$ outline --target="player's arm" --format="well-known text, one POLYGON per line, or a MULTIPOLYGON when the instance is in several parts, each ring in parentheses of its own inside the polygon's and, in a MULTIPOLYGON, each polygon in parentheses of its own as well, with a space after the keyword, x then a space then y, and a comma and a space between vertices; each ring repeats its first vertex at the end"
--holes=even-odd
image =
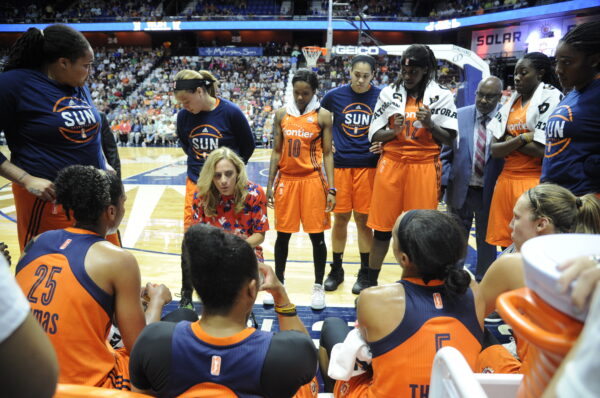
POLYGON ((269 174, 266 194, 269 207, 273 207, 274 203, 273 194, 273 185, 278 166, 281 156, 283 141, 281 126, 282 119, 285 114, 285 108, 281 108, 276 111, 273 126, 273 132, 274 142, 270 161, 269 174))
POLYGON ((503 158, 507 156, 511 153, 518 150, 518 151, 530 156, 537 157, 543 157, 544 151, 544 146, 537 142, 533 141, 534 136, 534 132, 529 132, 518 135, 516 137, 506 133, 499 141, 495 137, 490 147, 492 157, 497 158, 503 158))
POLYGON ((246 239, 247 243, 253 248, 254 248, 260 245, 265 239, 265 232, 255 232, 247 238, 246 239))
MULTIPOLYGON (((378 142, 385 143, 390 141, 396 138, 397 131, 395 127, 390 129, 381 129, 376 132, 373 136, 371 140, 372 143, 378 142)), ((400 126, 404 123, 404 119, 403 115, 397 114, 394 117, 394 126, 398 128, 400 126)))
MULTIPOLYGON (((334 164, 332 148, 333 143, 332 134, 332 120, 331 113, 325 109, 320 109, 318 114, 319 124, 322 129, 322 141, 323 161, 329 188, 335 188, 334 173, 334 164)), ((336 202, 335 194, 330 191, 327 196, 327 203, 326 212, 330 212, 334 210, 336 202)))
MULTIPOLYGON (((181 144, 183 150, 188 156, 190 153, 190 145, 187 137, 184 131, 184 116, 182 112, 177 115, 176 126, 176 134, 181 144)), ((154 129, 150 135, 155 135, 157 127, 154 123, 154 129)))
POLYGON ((4 177, 11 181, 23 186, 26 190, 40 199, 47 201, 54 201, 56 197, 54 186, 52 182, 46 179, 35 177, 19 167, 10 162, 5 156, 0 154, 0 176, 4 177))
POLYGON ((241 110, 237 109, 233 125, 234 129, 237 133, 237 138, 240 155, 244 162, 247 164, 255 149, 255 136, 250 127, 248 121, 246 117, 241 110))
POLYGON ((416 113, 416 117, 423 125, 426 128, 430 131, 435 141, 439 144, 448 145, 452 145, 453 140, 456 138, 457 133, 455 130, 443 128, 434 122, 431 117, 431 111, 429 107, 425 105, 426 106, 419 107, 419 109, 416 113))
POLYGON ((520 254, 506 254, 501 256, 496 260, 492 264, 486 273, 479 286, 476 293, 476 300, 483 300, 485 304, 485 314, 486 316, 495 310, 497 297, 501 294, 508 291, 520 288, 525 286, 524 279, 523 264, 522 259, 520 254))
POLYGON ((262 263, 259 263, 259 271, 263 277, 263 282, 259 289, 269 292, 273 297, 279 323, 279 328, 281 331, 288 330, 294 330, 308 334, 308 332, 296 312, 295 307, 291 302, 283 285, 279 280, 271 267, 262 263), (285 314, 280 313, 285 311, 285 314))

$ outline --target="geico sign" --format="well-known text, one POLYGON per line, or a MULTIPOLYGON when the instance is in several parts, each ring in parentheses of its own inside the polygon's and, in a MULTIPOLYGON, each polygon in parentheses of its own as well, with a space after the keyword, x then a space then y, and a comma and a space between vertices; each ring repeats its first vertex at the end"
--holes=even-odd
POLYGON ((381 51, 378 47, 374 46, 365 47, 349 46, 336 45, 332 49, 332 53, 340 55, 379 55, 381 51))

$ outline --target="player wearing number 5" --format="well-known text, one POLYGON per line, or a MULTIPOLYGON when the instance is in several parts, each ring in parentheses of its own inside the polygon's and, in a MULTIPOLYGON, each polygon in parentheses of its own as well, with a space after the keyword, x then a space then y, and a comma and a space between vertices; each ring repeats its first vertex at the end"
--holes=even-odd
POLYGON ((318 81, 316 73, 306 70, 298 70, 292 79, 293 89, 293 101, 282 108, 276 111, 274 123, 274 147, 271 157, 267 190, 268 205, 275 208, 275 228, 277 232, 275 247, 276 276, 283 282, 291 233, 298 232, 301 223, 305 232, 309 233, 313 249, 313 258, 315 270, 315 281, 311 304, 314 309, 323 309, 325 305, 323 283, 327 250, 324 238, 324 230, 330 228, 330 213, 335 208, 335 197, 332 143, 332 122, 330 112, 320 107, 316 94, 318 81), (325 167, 326 179, 322 172, 323 163, 325 167))

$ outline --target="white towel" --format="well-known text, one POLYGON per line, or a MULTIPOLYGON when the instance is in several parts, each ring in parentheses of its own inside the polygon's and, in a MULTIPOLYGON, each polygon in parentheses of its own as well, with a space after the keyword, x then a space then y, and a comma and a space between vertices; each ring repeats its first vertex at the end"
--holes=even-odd
MULTIPOLYGON (((563 97, 562 93, 553 86, 542 83, 540 83, 536 89, 530 101, 526 114, 526 124, 529 131, 534 133, 534 140, 539 143, 545 146, 545 132, 546 124, 555 107, 559 104, 563 97)), ((505 132, 508 118, 511 108, 521 95, 515 91, 508 100, 490 121, 487 126, 488 133, 491 133, 497 139, 503 138, 505 132)))
MULTIPOLYGON (((430 108, 432 115, 432 121, 444 129, 458 130, 457 113, 452 94, 450 90, 432 81, 426 88, 422 102, 430 108)), ((373 135, 379 130, 386 127, 391 116, 395 114, 404 114, 406 105, 407 95, 406 90, 402 84, 395 89, 391 86, 385 87, 380 93, 369 129, 369 140, 372 140, 373 135)))
POLYGON ((328 370, 328 374, 332 379, 347 381, 352 377, 363 373, 366 371, 361 365, 356 362, 358 360, 364 362, 371 363, 372 356, 367 344, 358 329, 353 329, 346 337, 343 343, 336 344, 332 349, 328 370))
MULTIPOLYGON (((319 109, 320 103, 316 95, 316 93, 307 105, 305 109, 303 114, 307 114, 315 110, 319 109)), ((294 100, 286 104, 286 110, 287 114, 292 115, 290 116, 298 117, 302 115, 296 105, 294 100)))

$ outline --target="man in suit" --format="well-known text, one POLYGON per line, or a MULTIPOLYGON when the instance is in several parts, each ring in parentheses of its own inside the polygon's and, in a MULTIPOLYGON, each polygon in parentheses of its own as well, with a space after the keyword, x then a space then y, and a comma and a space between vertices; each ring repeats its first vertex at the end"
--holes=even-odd
POLYGON ((441 157, 443 165, 443 177, 442 182, 446 184, 446 202, 450 211, 459 217, 463 225, 466 237, 469 233, 475 216, 477 253, 476 280, 481 280, 487 269, 496 257, 496 247, 485 242, 490 204, 496 180, 502 169, 504 159, 495 159, 491 157, 490 150, 491 136, 486 134, 485 127, 500 107, 499 102, 502 95, 502 81, 494 76, 490 76, 479 83, 476 95, 475 105, 468 106, 458 109, 458 137, 451 146, 444 146, 441 157))

